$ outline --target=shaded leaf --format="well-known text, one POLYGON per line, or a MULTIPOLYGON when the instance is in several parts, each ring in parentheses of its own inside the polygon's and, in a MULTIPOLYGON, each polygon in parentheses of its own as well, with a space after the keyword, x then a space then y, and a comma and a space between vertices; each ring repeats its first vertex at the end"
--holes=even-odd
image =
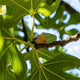
POLYGON ((63 13, 64 9, 64 6, 63 5, 59 7, 54 16, 55 17, 49 18, 51 17, 45 17, 45 19, 41 18, 42 17, 38 14, 35 15, 35 17, 39 20, 40 24, 41 25, 36 25, 37 28, 43 28, 47 29, 51 28, 58 29, 59 30, 61 26, 62 25, 64 24, 56 24, 56 20, 61 19, 65 18, 64 17, 63 13))
POLYGON ((19 1, 18 0, 9 0, 8 2, 7 0, 0 0, 0 5, 6 5, 9 6, 9 8, 7 8, 7 15, 11 15, 12 17, 11 19, 5 20, 2 18, 2 16, 0 16, 0 24, 1 26, 5 26, 6 25, 6 27, 13 27, 14 25, 17 25, 19 23, 20 19, 22 19, 22 17, 24 17, 25 15, 28 15, 28 14, 33 14, 34 10, 35 12, 35 13, 37 8, 37 9, 42 1, 42 0, 39 0, 37 1, 37 0, 33 1, 33 0, 25 0, 23 1, 23 0, 19 0, 19 1), (9 11, 10 13, 8 13, 9 11), (2 25, 1 23, 3 23, 2 25), (12 11, 11 11, 12 10, 12 11), (11 11, 11 12, 10 11, 11 11))
POLYGON ((42 67, 37 69, 36 70, 29 78, 29 80, 32 80, 30 79, 35 80, 37 79, 38 80, 40 79, 41 80, 54 80, 52 79, 59 80, 80 80, 80 78, 72 76, 66 73, 65 72, 65 67, 66 69, 66 70, 71 69, 75 67, 80 67, 80 60, 77 58, 66 54, 62 55, 64 54, 61 54, 55 57, 51 60, 45 63, 41 66, 38 67, 42 67))
POLYGON ((40 49, 38 50, 39 56, 40 57, 44 59, 49 60, 53 58, 55 53, 52 52, 47 49, 40 49))
POLYGON ((56 36, 48 33, 41 33, 45 35, 46 39, 46 43, 50 43, 54 41, 56 41, 56 36))
POLYGON ((78 24, 80 21, 80 13, 74 13, 70 15, 72 16, 71 17, 67 24, 67 25, 74 24, 78 24))
POLYGON ((1 58, 0 59, 0 79, 3 80, 16 80, 16 79, 13 73, 10 71, 8 69, 6 57, 6 55, 1 58))
POLYGON ((50 5, 56 0, 46 0, 46 2, 49 6, 50 5))

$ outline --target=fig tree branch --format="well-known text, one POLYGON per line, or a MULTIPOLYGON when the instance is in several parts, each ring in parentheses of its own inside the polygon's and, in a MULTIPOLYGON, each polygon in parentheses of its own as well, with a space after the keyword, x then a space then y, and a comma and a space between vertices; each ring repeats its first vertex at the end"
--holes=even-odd
POLYGON ((75 13, 80 13, 78 12, 74 9, 67 3, 63 1, 61 1, 60 5, 62 5, 62 3, 65 7, 66 11, 70 13, 70 14, 75 13))
POLYGON ((53 41, 52 43, 46 44, 35 44, 35 48, 38 49, 43 48, 47 48, 55 46, 64 46, 69 43, 73 41, 78 41, 80 38, 80 32, 76 34, 76 35, 68 37, 67 39, 60 41, 53 41))
MULTIPOLYGON (((27 42, 28 42, 28 37, 27 30, 24 23, 24 22, 23 18, 21 24, 22 22, 22 24, 24 35, 24 41, 27 42)), ((26 51, 29 52, 29 48, 26 48, 26 51)))

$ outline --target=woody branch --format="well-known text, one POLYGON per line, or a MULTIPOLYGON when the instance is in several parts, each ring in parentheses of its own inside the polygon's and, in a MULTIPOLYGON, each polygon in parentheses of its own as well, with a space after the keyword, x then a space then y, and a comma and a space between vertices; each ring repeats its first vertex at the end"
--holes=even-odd
POLYGON ((55 41, 51 43, 47 44, 35 44, 35 48, 38 49, 43 48, 47 48, 55 46, 60 46, 58 45, 63 46, 64 46, 69 43, 73 41, 78 41, 80 38, 80 32, 76 34, 76 35, 68 37, 67 39, 60 41, 55 41))

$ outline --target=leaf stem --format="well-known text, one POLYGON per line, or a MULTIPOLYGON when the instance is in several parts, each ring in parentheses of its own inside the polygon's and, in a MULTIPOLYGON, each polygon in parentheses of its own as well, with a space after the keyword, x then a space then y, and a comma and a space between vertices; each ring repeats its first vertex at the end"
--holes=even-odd
POLYGON ((39 65, 39 68, 42 69, 42 66, 39 60, 39 56, 37 51, 34 47, 36 55, 39 65))
POLYGON ((15 41, 26 44, 31 46, 31 43, 26 42, 18 39, 17 38, 7 37, 0 37, 0 38, 7 39, 15 40, 15 41))
POLYGON ((38 67, 38 65, 36 61, 35 57, 34 53, 35 55, 34 50, 34 48, 32 48, 33 55, 34 61, 37 67, 38 67))
POLYGON ((33 41, 34 33, 34 27, 35 19, 34 15, 32 15, 33 19, 32 31, 32 34, 31 37, 33 41))
POLYGON ((28 45, 26 46, 19 51, 21 52, 25 49, 29 47, 28 45))

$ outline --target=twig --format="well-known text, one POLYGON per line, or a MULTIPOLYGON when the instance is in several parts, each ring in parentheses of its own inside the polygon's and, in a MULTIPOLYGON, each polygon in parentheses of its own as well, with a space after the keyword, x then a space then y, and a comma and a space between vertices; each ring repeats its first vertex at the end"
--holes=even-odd
POLYGON ((80 13, 78 12, 74 9, 67 3, 63 1, 61 1, 60 5, 64 4, 63 5, 65 6, 67 12, 68 11, 70 14, 75 13, 80 13))
POLYGON ((47 44, 35 44, 35 48, 38 49, 43 48, 47 48, 55 46, 60 46, 58 45, 63 46, 64 46, 69 43, 73 41, 75 41, 79 40, 80 36, 80 32, 76 34, 76 35, 68 37, 67 39, 60 41, 55 41, 51 43, 47 44))
MULTIPOLYGON (((22 18, 22 23, 21 21, 22 25, 24 34, 24 41, 28 42, 28 37, 27 30, 24 24, 24 20, 22 18)), ((26 48, 26 51, 29 52, 29 48, 30 47, 26 48)))

